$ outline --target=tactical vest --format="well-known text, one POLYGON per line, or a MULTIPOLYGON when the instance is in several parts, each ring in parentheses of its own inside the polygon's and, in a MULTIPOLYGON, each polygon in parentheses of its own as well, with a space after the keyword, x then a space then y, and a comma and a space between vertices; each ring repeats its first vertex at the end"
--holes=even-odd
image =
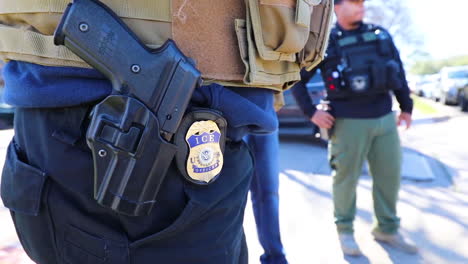
MULTIPOLYGON (((174 40, 185 55, 194 59, 206 83, 215 82, 230 86, 243 86, 269 88, 280 91, 300 79, 299 71, 301 67, 312 68, 323 59, 330 28, 333 6, 333 0, 244 0, 199 0, 195 1, 179 0, 101 0, 122 18, 132 31, 150 48, 157 48, 170 38, 174 40)), ((52 66, 91 67, 64 47, 53 45, 53 33, 63 12, 70 0, 0 0, 0 57, 5 60, 17 60, 52 66)))
POLYGON ((343 36, 342 32, 337 28, 333 28, 331 34, 329 52, 322 68, 322 76, 326 86, 328 99, 342 99, 366 96, 387 92, 393 90, 401 89, 402 83, 400 72, 403 70, 400 65, 395 59, 394 45, 388 32, 378 26, 370 25, 365 25, 366 29, 359 33, 343 36))

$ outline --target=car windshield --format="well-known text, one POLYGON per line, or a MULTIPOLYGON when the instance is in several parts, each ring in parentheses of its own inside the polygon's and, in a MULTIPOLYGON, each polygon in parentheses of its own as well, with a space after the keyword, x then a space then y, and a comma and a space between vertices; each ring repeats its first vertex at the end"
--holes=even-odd
POLYGON ((468 70, 463 70, 465 71, 456 71, 450 72, 448 73, 448 77, 452 79, 468 79, 468 70))

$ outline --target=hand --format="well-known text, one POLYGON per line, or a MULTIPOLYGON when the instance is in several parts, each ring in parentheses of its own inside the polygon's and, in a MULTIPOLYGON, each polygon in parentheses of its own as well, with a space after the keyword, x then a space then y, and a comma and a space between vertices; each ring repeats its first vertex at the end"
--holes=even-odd
POLYGON ((325 111, 319 110, 317 110, 314 114, 310 120, 312 122, 321 128, 329 129, 333 126, 335 119, 332 115, 325 111))
POLYGON ((399 116, 398 115, 397 125, 400 126, 403 120, 406 124, 406 129, 409 129, 411 127, 412 119, 412 115, 409 113, 405 112, 401 112, 399 116))

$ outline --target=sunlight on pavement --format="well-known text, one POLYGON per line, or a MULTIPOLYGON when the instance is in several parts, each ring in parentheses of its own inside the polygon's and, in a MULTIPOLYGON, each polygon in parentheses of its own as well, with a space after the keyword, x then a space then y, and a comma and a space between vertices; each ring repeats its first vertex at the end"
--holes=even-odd
POLYGON ((8 246, 6 247, 0 248, 0 264, 35 264, 29 258, 24 251, 21 246, 8 246))

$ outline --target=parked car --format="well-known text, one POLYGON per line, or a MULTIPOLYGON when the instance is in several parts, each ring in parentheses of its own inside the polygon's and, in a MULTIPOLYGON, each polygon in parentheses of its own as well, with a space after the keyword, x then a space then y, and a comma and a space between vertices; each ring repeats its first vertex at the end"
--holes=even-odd
POLYGON ((9 115, 13 115, 14 111, 14 108, 10 105, 6 104, 3 99, 3 93, 4 89, 3 85, 0 84, 0 117, 8 116, 9 115))
POLYGON ((468 111, 468 84, 461 89, 460 88, 459 97, 459 103, 462 111, 468 111))
POLYGON ((443 103, 448 105, 450 104, 455 105, 459 103, 460 93, 461 89, 468 83, 468 65, 466 66, 461 66, 445 67, 441 69, 440 74, 440 80, 438 85, 434 91, 434 97, 437 101, 437 99, 443 103))
MULTIPOLYGON (((4 88, 4 82, 2 77, 0 73, 0 129, 2 129, 7 128, 12 126, 13 120, 14 109, 12 106, 5 103, 3 98, 4 88)), ((4 64, 0 62, 0 72, 3 65, 4 64)))
POLYGON ((417 85, 419 81, 421 78, 421 76, 417 75, 408 75, 407 78, 407 82, 411 93, 413 93, 417 95, 419 95, 419 91, 417 85))
MULTIPOLYGON (((310 121, 304 114, 298 105, 290 90, 284 91, 284 98, 285 104, 282 109, 279 110, 277 114, 278 115, 280 132, 282 134, 297 135, 295 134, 306 135, 311 135, 319 138, 319 128, 310 121)), ((319 71, 317 72, 306 85, 309 94, 314 104, 318 104, 325 96, 325 87, 319 71)))
POLYGON ((437 72, 437 74, 430 74, 421 76, 418 81, 417 80, 414 86, 413 91, 413 92, 419 96, 429 98, 435 98, 435 90, 436 90, 440 80, 440 76, 437 72))
POLYGON ((428 98, 434 98, 434 94, 439 84, 440 80, 440 74, 438 73, 434 74, 426 75, 425 78, 425 82, 422 86, 421 88, 422 92, 422 96, 428 98))

